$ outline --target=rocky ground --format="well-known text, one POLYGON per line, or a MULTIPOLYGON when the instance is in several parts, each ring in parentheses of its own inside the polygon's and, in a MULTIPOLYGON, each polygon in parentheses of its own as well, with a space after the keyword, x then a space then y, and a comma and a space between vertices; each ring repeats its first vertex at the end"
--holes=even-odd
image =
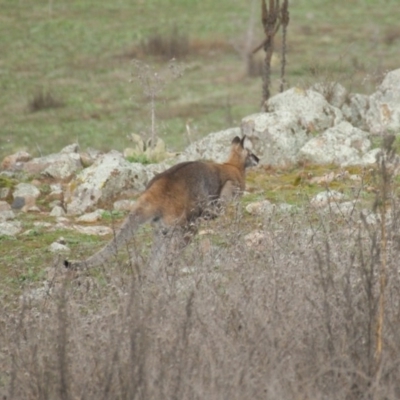
MULTIPOLYGON (((300 187, 307 187, 308 203, 323 208, 334 202, 339 210, 352 210, 356 201, 343 192, 360 184, 367 193, 374 192, 371 172, 376 165, 377 156, 381 151, 382 140, 390 134, 396 135, 393 143, 397 144, 396 134, 400 134, 400 70, 389 72, 372 96, 349 93, 340 83, 316 84, 307 90, 293 88, 271 98, 265 105, 265 112, 244 117, 241 126, 212 134, 193 144, 180 154, 169 153, 160 139, 154 148, 142 142, 140 137, 132 135, 133 146, 122 153, 113 150, 105 155, 93 149, 80 149, 77 144, 71 144, 58 153, 35 158, 25 151, 7 156, 2 160, 0 175, 0 237, 21 237, 38 228, 56 231, 69 230, 85 235, 107 236, 113 232, 104 216, 111 212, 119 221, 131 207, 135 197, 155 174, 178 162, 196 159, 209 159, 221 162, 226 158, 230 142, 235 135, 247 135, 248 144, 260 158, 260 167, 249 174, 249 193, 243 199, 249 213, 258 214, 269 212, 273 209, 289 210, 298 205, 294 199, 300 187), (144 164, 130 161, 137 159, 159 162, 144 164), (28 229, 24 221, 26 215, 33 216, 28 229)), ((51 252, 69 252, 69 246, 57 237, 49 248, 51 252)), ((396 177, 399 172, 398 161, 393 163, 393 173, 396 177)))

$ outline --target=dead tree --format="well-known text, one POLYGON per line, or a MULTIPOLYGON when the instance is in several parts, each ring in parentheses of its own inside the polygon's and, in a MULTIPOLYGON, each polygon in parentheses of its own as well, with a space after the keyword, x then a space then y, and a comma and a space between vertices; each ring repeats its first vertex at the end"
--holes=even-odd
POLYGON ((262 100, 262 104, 270 98, 271 75, 271 62, 274 49, 274 39, 281 25, 283 28, 281 70, 281 81, 280 90, 283 91, 286 60, 286 42, 287 28, 289 21, 288 0, 284 0, 282 6, 280 4, 280 0, 269 0, 267 7, 266 0, 261 0, 261 5, 262 17, 261 19, 263 28, 266 36, 263 42, 253 50, 253 54, 262 49, 263 48, 265 52, 265 59, 262 77, 263 79, 262 100))

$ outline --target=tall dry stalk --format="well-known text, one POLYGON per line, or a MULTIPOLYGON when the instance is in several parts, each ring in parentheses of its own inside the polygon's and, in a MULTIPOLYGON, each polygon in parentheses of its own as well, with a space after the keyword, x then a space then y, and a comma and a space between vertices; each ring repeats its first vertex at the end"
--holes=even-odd
POLYGON ((383 145, 383 150, 379 155, 377 159, 379 177, 380 179, 378 191, 374 207, 379 210, 381 235, 380 246, 380 253, 381 253, 379 269, 379 289, 378 306, 376 318, 376 341, 374 359, 375 357, 375 369, 376 379, 379 379, 381 367, 383 344, 384 340, 383 336, 385 311, 385 291, 387 283, 387 266, 388 248, 386 227, 387 223, 386 217, 388 210, 388 204, 391 199, 392 191, 392 186, 393 172, 391 166, 394 160, 395 152, 393 145, 395 138, 392 134, 384 138, 383 145))
POLYGON ((185 68, 176 63, 174 59, 171 59, 167 65, 167 66, 158 71, 157 71, 151 66, 139 60, 133 60, 133 64, 135 69, 134 78, 139 81, 144 95, 149 102, 151 123, 150 130, 151 147, 153 148, 156 144, 157 133, 156 114, 156 103, 158 100, 160 94, 164 89, 167 84, 182 76, 185 68))

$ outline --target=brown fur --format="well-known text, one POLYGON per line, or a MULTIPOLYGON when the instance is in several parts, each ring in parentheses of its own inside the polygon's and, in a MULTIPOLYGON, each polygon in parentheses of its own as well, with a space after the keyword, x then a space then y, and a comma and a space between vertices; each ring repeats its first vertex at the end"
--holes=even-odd
POLYGON ((222 203, 230 200, 244 191, 245 187, 245 169, 258 163, 258 158, 248 150, 244 148, 244 138, 235 137, 232 142, 230 155, 227 161, 222 164, 212 162, 200 161, 184 162, 176 165, 157 175, 150 181, 145 190, 138 199, 133 209, 124 222, 116 236, 102 249, 84 261, 71 263, 65 260, 64 265, 72 268, 90 267, 99 265, 108 259, 123 245, 129 240, 140 225, 148 221, 159 222, 165 227, 172 227, 179 226, 185 229, 200 216, 216 216, 215 209, 222 203))

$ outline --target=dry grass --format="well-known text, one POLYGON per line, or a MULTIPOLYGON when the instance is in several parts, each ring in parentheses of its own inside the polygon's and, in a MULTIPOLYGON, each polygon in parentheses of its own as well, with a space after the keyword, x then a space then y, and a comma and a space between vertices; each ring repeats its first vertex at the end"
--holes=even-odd
POLYGON ((62 275, 54 279, 48 295, 25 296, 17 306, 3 296, 1 301, 0 358, 0 394, 9 399, 103 399, 294 399, 398 399, 400 395, 399 279, 398 264, 400 252, 398 203, 391 199, 385 227, 387 280, 381 361, 378 370, 375 357, 377 308, 379 296, 379 270, 381 263, 381 225, 378 218, 362 217, 359 210, 347 215, 334 213, 334 209, 322 211, 307 207, 295 214, 278 213, 255 220, 262 237, 251 245, 245 237, 251 225, 246 222, 248 217, 239 213, 210 223, 218 233, 199 236, 170 265, 150 266, 142 249, 132 244, 135 256, 129 264, 107 265, 102 269, 72 277, 62 275))

